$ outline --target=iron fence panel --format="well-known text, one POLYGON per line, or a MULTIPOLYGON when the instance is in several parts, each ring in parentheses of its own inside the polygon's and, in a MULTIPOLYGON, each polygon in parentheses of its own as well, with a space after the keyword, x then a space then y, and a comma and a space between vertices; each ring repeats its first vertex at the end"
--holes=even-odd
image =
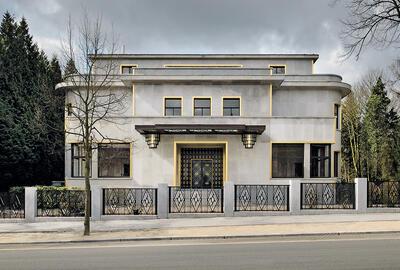
POLYGON ((289 211, 289 185, 235 185, 235 211, 289 211))
POLYGON ((85 190, 37 190, 37 216, 42 217, 80 217, 85 215, 85 190))
POLYGON ((175 187, 169 187, 169 212, 172 213, 223 213, 223 188, 201 189, 175 187))
POLYGON ((301 209, 355 209, 355 183, 301 183, 301 209))
POLYGON ((24 218, 25 216, 25 194, 24 190, 20 190, 22 191, 14 191, 0 192, 0 218, 24 218))
POLYGON ((368 184, 368 202, 367 206, 370 208, 379 208, 383 207, 394 208, 400 208, 400 181, 369 181, 368 184))
POLYGON ((153 188, 107 188, 103 190, 103 214, 106 215, 157 215, 157 189, 153 188))

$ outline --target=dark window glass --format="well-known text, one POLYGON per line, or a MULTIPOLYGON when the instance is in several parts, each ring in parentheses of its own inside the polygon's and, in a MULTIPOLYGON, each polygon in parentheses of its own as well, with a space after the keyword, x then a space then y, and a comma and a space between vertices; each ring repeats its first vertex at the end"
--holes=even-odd
POLYGON ((182 100, 179 98, 166 98, 165 101, 165 116, 181 116, 181 106, 182 100))
POLYGON ((310 148, 311 156, 310 163, 311 161, 310 176, 313 177, 330 177, 331 173, 330 174, 330 169, 331 153, 330 155, 331 145, 329 144, 311 144, 310 148))
POLYGON ((211 114, 211 99, 209 98, 195 98, 194 101, 194 115, 197 116, 210 116, 211 114))
POLYGON ((272 144, 272 177, 277 178, 303 178, 304 176, 303 168, 304 164, 304 144, 272 144))
POLYGON ((122 74, 133 74, 133 69, 134 71, 135 66, 122 66, 121 70, 122 74))
POLYGON ((334 152, 334 177, 338 177, 339 175, 339 161, 340 153, 338 152, 334 152))
POLYGON ((281 75, 286 73, 285 70, 285 66, 271 66, 270 69, 271 67, 271 71, 272 75, 281 75))
MULTIPOLYGON (((71 165, 72 177, 84 177, 85 161, 85 155, 84 148, 82 144, 72 144, 71 147, 71 165)), ((91 173, 91 167, 90 169, 90 175, 91 173)))
POLYGON ((223 100, 223 115, 226 116, 240 116, 240 99, 238 98, 226 98, 224 99, 223 100))
POLYGON ((338 129, 340 128, 340 105, 336 104, 334 106, 334 115, 336 118, 336 125, 335 123, 336 129, 338 129))
POLYGON ((130 144, 99 144, 98 150, 99 162, 99 167, 98 171, 99 177, 130 177, 130 144))

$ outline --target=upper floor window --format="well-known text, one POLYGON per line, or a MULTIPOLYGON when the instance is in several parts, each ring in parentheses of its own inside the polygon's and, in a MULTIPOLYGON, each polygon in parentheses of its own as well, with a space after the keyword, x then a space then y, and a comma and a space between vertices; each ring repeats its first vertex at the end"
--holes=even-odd
POLYGON ((223 116, 240 116, 240 98, 223 98, 223 116))
POLYGON ((165 98, 164 101, 164 115, 167 116, 181 116, 182 114, 182 98, 165 98))
POLYGON ((211 98, 194 98, 194 105, 193 112, 194 116, 210 116, 211 114, 211 98))
POLYGON ((282 65, 272 65, 270 66, 271 74, 274 75, 282 75, 286 74, 286 66, 282 65))
MULTIPOLYGON (((71 144, 71 158, 72 162, 71 163, 71 167, 72 177, 84 177, 85 163, 85 153, 84 149, 83 144, 71 144)), ((88 173, 91 174, 91 173, 92 172, 88 173)), ((91 167, 90 170, 91 172, 91 167)))
POLYGON ((130 144, 120 143, 116 144, 99 144, 98 149, 98 177, 130 177, 130 144))
POLYGON ((330 166, 331 162, 331 145, 329 144, 311 144, 310 147, 311 156, 310 163, 310 176, 313 177, 330 177, 331 175, 331 171, 330 166))
POLYGON ((137 65, 121 65, 121 70, 120 68, 121 74, 134 74, 134 69, 137 68, 137 65))
POLYGON ((272 178, 304 178, 304 144, 272 144, 272 178))
POLYGON ((335 123, 336 129, 340 129, 340 106, 339 104, 335 104, 334 107, 334 115, 336 118, 335 123))

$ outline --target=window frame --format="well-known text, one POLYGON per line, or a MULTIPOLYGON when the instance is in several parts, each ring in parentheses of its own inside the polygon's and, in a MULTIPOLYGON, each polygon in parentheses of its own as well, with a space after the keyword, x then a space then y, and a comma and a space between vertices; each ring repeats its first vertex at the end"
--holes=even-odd
POLYGON ((332 144, 320 143, 314 143, 310 144, 310 178, 331 178, 332 176, 332 169, 331 165, 332 159, 332 144), (328 176, 314 176, 312 175, 313 169, 313 159, 322 159, 320 158, 327 159, 328 159, 328 176), (312 153, 312 147, 315 146, 329 146, 329 156, 323 156, 325 157, 319 156, 313 156, 312 153))
POLYGON ((271 64, 267 67, 270 69, 270 75, 286 75, 287 73, 287 65, 285 64, 271 64), (282 74, 273 74, 273 68, 284 68, 284 73, 282 74))
MULTIPOLYGON (((210 96, 194 96, 192 99, 192 116, 197 117, 208 117, 212 116, 212 97, 210 96), (202 100, 208 99, 210 101, 210 105, 209 109, 210 111, 210 115, 195 115, 195 103, 196 99, 204 99, 202 100)), ((201 107, 203 113, 204 108, 207 108, 205 107, 201 107)))
POLYGON ((296 142, 292 143, 288 142, 273 142, 275 143, 271 143, 271 147, 270 152, 271 150, 270 157, 270 171, 271 179, 304 179, 305 175, 305 172, 304 168, 305 164, 305 143, 296 142), (303 150, 302 153, 303 160, 302 161, 302 175, 301 177, 289 176, 274 176, 273 163, 273 149, 274 145, 295 145, 299 146, 301 145, 303 150))
POLYGON ((132 144, 130 143, 119 142, 117 143, 99 143, 97 146, 97 164, 98 164, 97 168, 98 178, 115 178, 122 179, 131 178, 132 176, 132 144), (100 151, 101 145, 128 145, 129 147, 129 175, 127 176, 101 176, 100 173, 100 151))
MULTIPOLYGON (((75 155, 74 145, 75 147, 76 145, 79 149, 79 145, 83 147, 83 143, 77 142, 72 142, 74 143, 70 143, 71 149, 71 158, 70 162, 71 166, 71 177, 74 178, 83 178, 85 177, 83 173, 83 175, 74 175, 74 160, 79 159, 77 160, 86 158, 85 157, 85 155, 75 155)), ((92 169, 93 155, 92 158, 90 162, 90 171, 89 176, 91 179, 92 175, 92 169)), ((85 168, 80 168, 81 173, 82 171, 85 168)), ((84 152, 84 148, 82 151, 84 152)))
MULTIPOLYGON (((222 111, 221 113, 223 117, 240 117, 242 114, 242 107, 241 96, 223 96, 222 99, 222 111), (227 99, 238 99, 239 101, 239 115, 224 115, 224 108, 225 110, 224 101, 227 99)), ((231 112, 233 107, 229 107, 231 110, 231 112)))
POLYGON ((120 74, 123 75, 134 75, 134 70, 134 69, 139 67, 138 66, 137 64, 121 64, 120 67, 120 74), (131 73, 125 74, 122 72, 124 67, 131 67, 133 70, 133 72, 131 73))
POLYGON ((164 96, 163 99, 163 116, 170 117, 176 117, 183 116, 183 97, 181 96, 164 96), (167 110, 166 101, 169 99, 179 99, 181 103, 180 109, 181 111, 180 115, 166 115, 166 108, 167 110))

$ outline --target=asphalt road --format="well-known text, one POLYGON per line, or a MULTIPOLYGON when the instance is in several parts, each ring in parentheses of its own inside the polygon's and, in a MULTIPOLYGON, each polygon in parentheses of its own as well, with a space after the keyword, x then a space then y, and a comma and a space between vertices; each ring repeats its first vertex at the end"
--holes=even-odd
POLYGON ((227 240, 132 242, 78 244, 34 245, 0 246, 0 269, 9 270, 17 269, 21 270, 30 269, 34 270, 79 269, 119 269, 188 269, 192 270, 201 269, 306 269, 400 269, 400 234, 384 234, 380 235, 369 235, 310 237, 305 238, 301 237, 227 240))

